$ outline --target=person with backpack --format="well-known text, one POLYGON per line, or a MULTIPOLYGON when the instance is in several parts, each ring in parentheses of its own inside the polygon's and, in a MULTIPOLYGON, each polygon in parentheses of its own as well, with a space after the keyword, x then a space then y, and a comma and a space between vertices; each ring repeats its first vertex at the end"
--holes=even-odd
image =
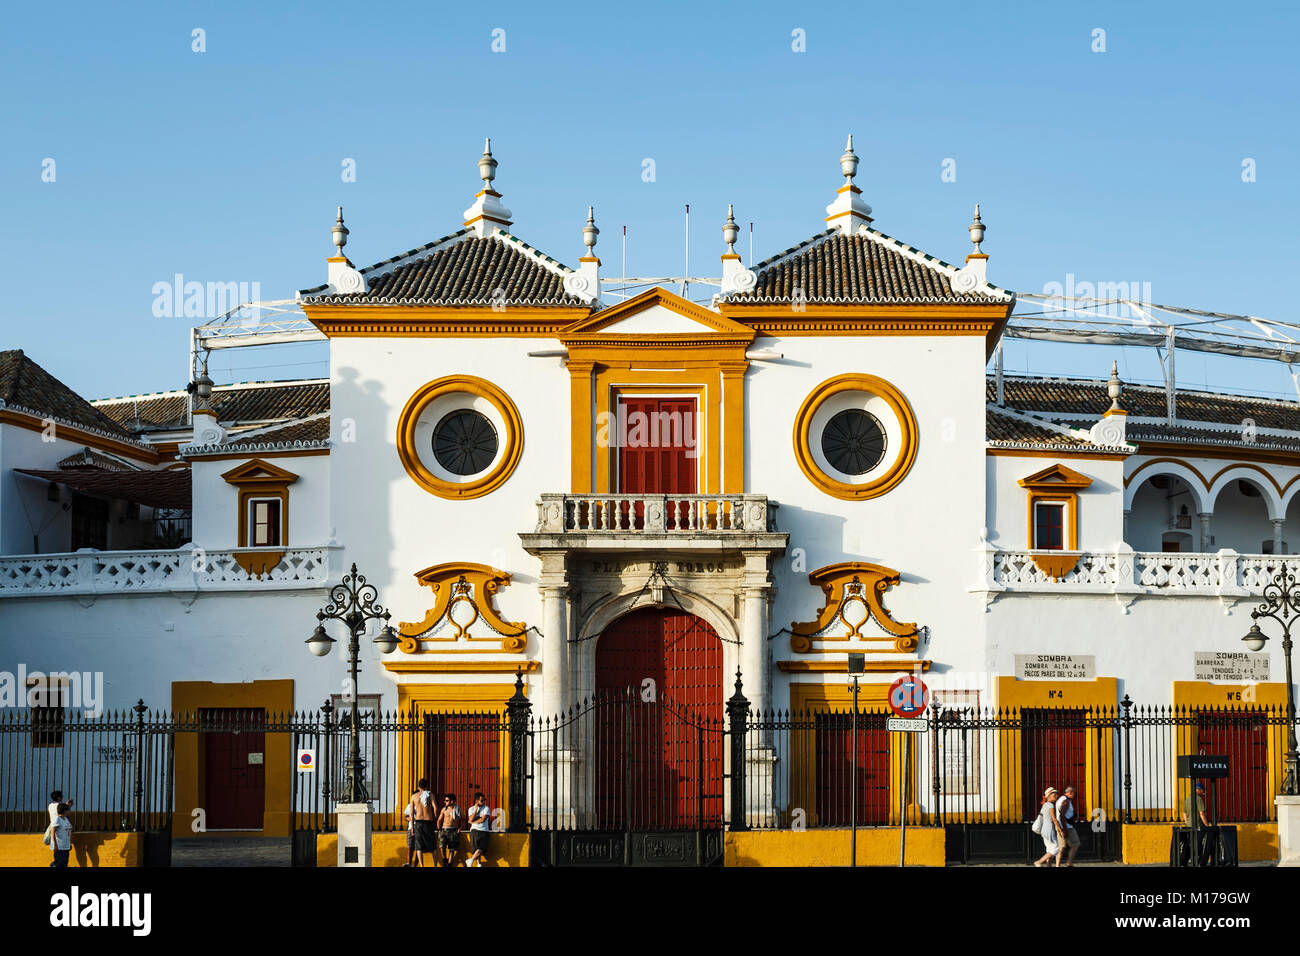
POLYGON ((1056 814, 1056 802, 1059 792, 1053 787, 1048 787, 1044 792, 1039 813, 1032 826, 1032 830, 1043 838, 1046 853, 1032 864, 1036 867, 1042 867, 1050 860, 1055 859, 1055 865, 1059 867, 1061 855, 1066 842, 1065 832, 1056 814))
POLYGON ((68 815, 70 808, 70 803, 61 802, 56 805, 56 816, 47 829, 45 836, 45 842, 53 849, 53 861, 49 866, 53 868, 67 868, 72 845, 72 836, 73 828, 68 815))

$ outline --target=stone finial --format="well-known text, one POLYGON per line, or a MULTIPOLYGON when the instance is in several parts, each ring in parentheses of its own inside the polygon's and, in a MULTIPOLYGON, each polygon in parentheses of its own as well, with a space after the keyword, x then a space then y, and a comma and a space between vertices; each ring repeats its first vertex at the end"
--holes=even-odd
POLYGON ((757 286, 757 276, 752 270, 744 268, 741 257, 734 249, 734 245, 739 237, 739 229, 734 217, 734 205, 729 203, 727 220, 722 227, 724 241, 728 249, 721 257, 722 273, 721 294, 725 296, 730 293, 751 291, 757 286))
POLYGON ((337 255, 344 256, 344 248, 347 243, 350 231, 344 223, 342 206, 339 206, 335 225, 331 229, 333 242, 337 249, 337 255))
POLYGON ((513 224, 511 220, 511 211, 500 202, 501 194, 493 188, 498 163, 491 153, 490 138, 486 138, 484 152, 478 163, 479 175, 484 187, 476 194, 474 203, 464 212, 465 226, 470 227, 479 238, 485 237, 498 228, 507 229, 513 224))
POLYGON ((596 227, 594 219, 594 206, 589 205, 588 216, 582 231, 584 244, 587 249, 587 257, 594 256, 594 250, 600 230, 596 227))
POLYGON ((733 204, 728 204, 728 217, 722 228, 724 240, 727 246, 727 254, 735 254, 734 246, 739 237, 739 231, 738 226, 734 218, 733 204))
POLYGON ((1123 384, 1118 375, 1117 360, 1112 361, 1112 369, 1111 376, 1107 384, 1107 395, 1111 400, 1111 404, 1107 414, 1124 411, 1118 402, 1123 392, 1123 384))
POLYGON ((365 292, 368 288, 365 278, 354 267, 344 252, 350 231, 344 223, 342 207, 338 206, 336 222, 330 230, 337 253, 327 259, 327 281, 330 294, 352 294, 365 292))
POLYGON ((985 227, 981 219, 979 205, 977 202, 974 209, 974 216, 973 220, 968 228, 970 237, 974 247, 973 254, 980 254, 982 251, 980 247, 985 235, 985 227))
POLYGON ((854 235, 863 227, 871 222, 871 208, 861 197, 861 190, 852 182, 858 171, 859 158, 853 150, 852 135, 848 136, 845 152, 840 156, 840 168, 846 182, 838 188, 836 199, 826 207, 827 214, 825 220, 831 228, 839 229, 844 235, 854 235))

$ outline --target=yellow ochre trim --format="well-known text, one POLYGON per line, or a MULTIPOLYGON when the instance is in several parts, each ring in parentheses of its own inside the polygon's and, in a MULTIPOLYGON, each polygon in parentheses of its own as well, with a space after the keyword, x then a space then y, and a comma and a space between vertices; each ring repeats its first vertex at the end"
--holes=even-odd
POLYGON ((917 648, 917 624, 895 621, 883 604, 884 592, 901 581, 898 571, 883 566, 862 562, 843 562, 816 570, 808 575, 809 583, 820 588, 825 596, 825 603, 814 621, 791 623, 791 647, 794 652, 807 653, 814 650, 813 642, 861 640, 865 641, 880 640, 889 641, 894 651, 911 652, 917 648), (861 599, 868 616, 855 625, 843 615, 844 586, 854 583, 863 585, 861 599), (880 626, 893 637, 882 637, 861 634, 860 628, 871 618, 880 626), (838 617, 848 630, 847 634, 813 637, 831 626, 838 617))
POLYGON ((541 670, 541 663, 535 660, 475 661, 458 660, 450 661, 428 661, 384 660, 384 666, 389 672, 399 674, 474 674, 485 673, 514 675, 519 670, 526 674, 531 674, 541 670))
MULTIPOLYGON (((173 681, 171 685, 172 713, 196 715, 201 708, 251 708, 264 710, 268 715, 289 715, 293 709, 293 679, 217 683, 205 681, 173 681)), ((291 787, 295 756, 292 752, 292 733, 268 733, 264 734, 264 820, 262 829, 251 831, 207 831, 214 836, 290 836, 291 787)), ((192 836, 193 810, 204 806, 205 772, 201 733, 177 733, 174 740, 174 777, 175 797, 172 836, 192 836)))
MULTIPOLYGON (((868 658, 864 663, 864 670, 868 673, 888 673, 895 674, 912 673, 919 667, 922 672, 928 672, 933 664, 932 660, 898 659, 881 660, 868 658)), ((842 659, 835 660, 793 661, 784 660, 776 662, 778 669, 785 673, 826 673, 847 674, 846 661, 842 659)))
POLYGON ((522 455, 523 436, 522 421, 517 408, 505 392, 487 380, 469 375, 450 375, 428 382, 412 395, 399 416, 396 439, 398 455, 404 469, 413 480, 431 494, 450 500, 468 500, 486 495, 504 483, 512 474, 522 455), (486 475, 469 482, 450 482, 435 476, 421 461, 415 446, 415 431, 420 415, 426 407, 443 394, 466 393, 484 398, 496 408, 505 426, 504 448, 497 466, 486 475))
POLYGON ((804 401, 795 419, 793 440, 796 461, 807 478, 817 487, 830 496, 845 500, 866 500, 884 495, 904 479, 916 458, 919 440, 919 431, 913 411, 905 396, 892 384, 877 376, 862 374, 845 374, 826 380, 816 387, 804 401), (877 479, 860 484, 844 483, 825 474, 817 464, 812 451, 810 431, 815 412, 825 400, 843 391, 864 391, 881 398, 891 407, 899 423, 902 449, 891 468, 877 479))
MULTIPOLYGON (((238 548, 249 547, 250 533, 248 507, 250 501, 260 498, 274 498, 280 501, 281 534, 278 546, 282 548, 289 546, 289 497, 288 486, 296 482, 300 476, 260 459, 253 459, 222 474, 223 480, 237 488, 237 532, 238 548)), ((253 573, 240 561, 240 565, 248 573, 253 573)))
POLYGON ((403 652, 411 654, 437 650, 446 651, 460 648, 425 646, 446 643, 455 644, 460 641, 500 643, 503 652, 521 653, 526 649, 527 625, 523 622, 507 622, 501 619, 493 601, 498 590, 510 583, 510 574, 486 565, 463 562, 452 562, 426 568, 415 575, 420 584, 429 587, 435 595, 435 602, 422 621, 399 623, 399 647, 403 652), (463 624, 450 620, 455 632, 443 637, 427 637, 428 632, 446 617, 454 606, 463 603, 471 610, 472 616, 463 624), (480 617, 492 633, 485 637, 472 637, 469 632, 480 617), (461 582, 472 588, 473 597, 454 593, 461 582))
MULTIPOLYGON (((1063 551, 1078 552, 1079 491, 1092 485, 1093 479, 1058 463, 1019 480, 1018 484, 1029 492, 1027 499, 1028 518, 1027 535, 1027 547, 1032 551, 1039 550, 1035 535, 1034 511, 1037 503, 1059 501, 1065 504, 1063 523, 1067 538, 1063 551)), ((1072 571, 1078 562, 1079 555, 1052 555, 1050 559, 1036 553, 1031 556, 1038 567, 1055 580, 1072 571)))

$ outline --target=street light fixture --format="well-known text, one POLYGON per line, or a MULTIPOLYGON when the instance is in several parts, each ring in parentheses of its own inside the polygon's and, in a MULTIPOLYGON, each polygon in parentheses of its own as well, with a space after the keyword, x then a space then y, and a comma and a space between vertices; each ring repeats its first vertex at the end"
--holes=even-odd
POLYGON ((1283 646, 1286 676, 1288 749, 1284 759, 1285 768, 1280 794, 1291 796, 1300 795, 1300 756, 1297 752, 1296 715, 1292 673, 1292 650, 1291 627, 1300 611, 1300 591, 1296 591, 1296 577, 1283 568, 1263 590, 1265 600, 1251 614, 1254 623, 1242 640, 1251 651, 1257 652, 1263 649, 1268 639, 1259 627, 1258 619, 1271 618, 1283 626, 1283 646))
POLYGON ((364 783, 364 767, 360 752, 357 677, 359 668, 360 637, 371 620, 382 620, 385 624, 373 642, 382 654, 392 653, 398 642, 397 633, 388 623, 391 614, 376 602, 377 590, 360 575, 354 562, 349 574, 344 575, 342 582, 331 589, 329 603, 317 613, 318 625, 306 642, 312 654, 321 658, 329 654, 335 642, 324 630, 323 621, 329 619, 344 621, 350 634, 348 646, 350 662, 351 711, 348 771, 343 791, 338 798, 340 803, 365 803, 370 799, 364 783))

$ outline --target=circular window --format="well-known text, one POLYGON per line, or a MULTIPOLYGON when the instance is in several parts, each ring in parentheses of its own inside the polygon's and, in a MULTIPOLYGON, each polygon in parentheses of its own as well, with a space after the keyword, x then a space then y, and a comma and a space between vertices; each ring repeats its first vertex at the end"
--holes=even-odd
POLYGON ((433 450, 437 462, 450 472, 458 476, 474 475, 487 469, 496 457, 499 445, 496 429, 485 415, 473 409, 459 409, 444 416, 434 428, 432 439, 433 450))
POLYGON ((879 464, 885 453, 888 443, 884 427, 874 415, 862 409, 850 408, 836 413, 828 422, 822 432, 821 439, 822 454, 835 469, 845 474, 856 476, 868 473, 879 464))
POLYGON ((905 477, 916 457, 918 431, 915 417, 905 397, 891 383, 872 375, 842 375, 823 382, 805 400, 794 422, 794 448, 797 462, 809 480, 829 495, 848 500, 862 500, 885 494, 905 477))
POLYGON ((502 389, 475 376, 455 375, 428 382, 409 399, 398 420, 397 447, 402 465, 413 479, 430 493, 449 499, 473 498, 487 494, 506 481, 518 463, 522 452, 522 423, 516 407, 502 389))

